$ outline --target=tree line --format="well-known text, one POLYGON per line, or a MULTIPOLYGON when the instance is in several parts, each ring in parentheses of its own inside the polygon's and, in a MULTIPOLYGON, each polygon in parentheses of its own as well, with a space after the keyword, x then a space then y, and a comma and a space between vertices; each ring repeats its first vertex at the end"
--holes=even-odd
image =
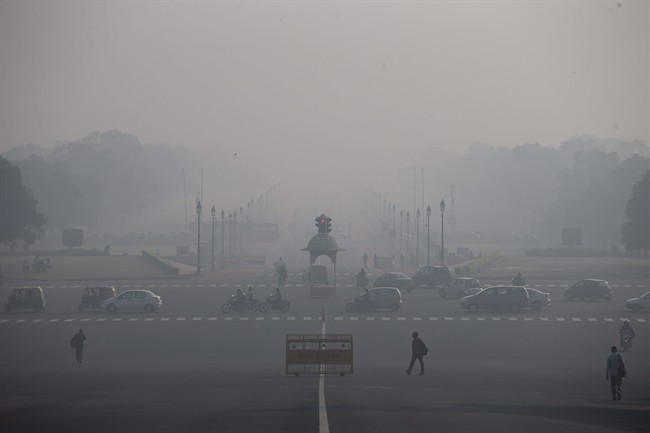
MULTIPOLYGON (((466 153, 451 161, 432 162, 433 182, 453 183, 464 196, 459 205, 466 226, 483 224, 497 231, 519 226, 544 238, 558 238, 561 228, 577 226, 591 243, 603 246, 622 243, 630 251, 649 251, 650 190, 648 146, 641 142, 623 142, 580 136, 566 141, 555 149, 537 144, 524 144, 511 149, 482 144, 473 145, 466 153)), ((137 137, 114 130, 92 133, 78 141, 60 144, 49 152, 17 148, 0 157, 0 243, 9 243, 20 240, 30 245, 47 230, 74 227, 96 227, 137 214, 180 192, 177 174, 185 168, 198 171, 200 156, 183 149, 165 145, 142 144, 137 137)))

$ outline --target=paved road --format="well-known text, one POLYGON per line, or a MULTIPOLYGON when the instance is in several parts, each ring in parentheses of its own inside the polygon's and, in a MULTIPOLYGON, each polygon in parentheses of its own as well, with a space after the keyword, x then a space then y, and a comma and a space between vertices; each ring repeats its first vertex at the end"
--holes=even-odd
MULTIPOLYGON (((612 281, 616 294, 611 302, 567 302, 560 295, 569 281, 537 281, 551 292, 553 303, 550 309, 513 314, 484 312, 473 314, 461 310, 456 299, 441 299, 434 293, 423 289, 405 295, 404 308, 398 312, 345 313, 344 306, 354 293, 350 276, 342 275, 339 296, 334 299, 311 299, 297 280, 283 290, 293 305, 288 313, 221 314, 218 307, 236 287, 250 284, 250 280, 224 282, 201 279, 178 281, 119 281, 117 289, 148 288, 163 296, 164 308, 155 314, 75 312, 83 282, 59 282, 45 285, 48 306, 42 313, 18 312, 0 315, 0 418, 3 432, 324 432, 545 432, 552 431, 613 432, 650 430, 650 348, 650 312, 627 312, 621 302, 646 290, 643 281, 612 281), (319 377, 285 375, 285 335, 323 332, 322 309, 326 312, 325 332, 354 335, 354 375, 326 377, 323 381, 323 399, 319 399, 319 377), (634 349, 624 354, 629 372, 622 402, 610 402, 603 369, 609 347, 617 341, 616 329, 624 317, 631 320, 637 332, 634 349), (406 376, 405 371, 410 355, 410 333, 417 329, 430 349, 425 376, 406 376), (83 364, 77 365, 67 341, 80 326, 89 335, 83 364)), ((273 288, 261 279, 253 280, 257 294, 268 293, 273 288)))

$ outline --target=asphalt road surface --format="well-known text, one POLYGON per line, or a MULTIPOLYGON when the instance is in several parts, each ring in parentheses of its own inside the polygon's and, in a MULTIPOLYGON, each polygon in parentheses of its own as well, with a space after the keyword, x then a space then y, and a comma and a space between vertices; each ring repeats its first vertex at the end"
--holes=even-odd
POLYGON ((18 312, 0 314, 0 423, 3 432, 510 432, 650 432, 650 313, 625 311, 624 300, 649 290, 645 280, 609 281, 616 289, 612 302, 567 302, 560 295, 571 281, 534 281, 532 285, 551 293, 552 306, 539 312, 523 311, 515 314, 486 312, 472 313, 461 310, 457 299, 440 299, 435 292, 420 289, 404 295, 404 306, 399 312, 347 313, 344 307, 354 294, 351 275, 341 275, 337 299, 312 299, 295 274, 282 294, 293 302, 289 313, 221 314, 219 307, 236 288, 253 285, 257 297, 269 294, 275 286, 263 276, 225 282, 206 279, 113 282, 117 289, 146 288, 162 296, 163 308, 154 314, 132 313, 75 312, 84 282, 59 282, 44 284, 48 306, 42 313, 18 312), (286 375, 285 371, 285 339, 288 334, 353 334, 354 343, 354 374, 342 375, 286 375), (621 401, 611 401, 604 363, 623 318, 630 320, 637 333, 633 349, 622 354, 629 369, 621 401), (410 356, 410 332, 418 331, 429 348, 424 376, 405 374, 410 356), (76 364, 68 339, 81 327, 88 336, 83 364, 76 364))

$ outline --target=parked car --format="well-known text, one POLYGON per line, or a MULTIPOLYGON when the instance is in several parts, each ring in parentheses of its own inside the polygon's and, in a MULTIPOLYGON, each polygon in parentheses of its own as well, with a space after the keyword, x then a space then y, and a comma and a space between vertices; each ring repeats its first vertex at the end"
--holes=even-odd
POLYGON ((419 287, 424 286, 431 289, 439 288, 455 276, 453 269, 447 266, 425 266, 420 268, 412 278, 414 287, 419 287))
POLYGON ((610 301, 612 296, 612 291, 608 282, 604 280, 592 279, 584 279, 577 282, 565 290, 565 297, 567 300, 578 299, 580 300, 589 299, 595 300, 602 299, 606 301, 610 301))
POLYGON ((630 309, 634 311, 639 311, 643 309, 650 309, 650 291, 649 291, 639 297, 626 300, 626 308, 630 309))
POLYGON ((529 304, 527 291, 524 287, 518 286, 494 286, 484 289, 477 294, 466 296, 461 299, 461 308, 474 311, 481 309, 488 310, 504 310, 510 312, 517 312, 523 308, 527 308, 529 304))
POLYGON ((144 311, 151 314, 162 306, 162 302, 161 297, 148 290, 130 290, 124 292, 117 296, 102 301, 100 305, 101 309, 106 310, 111 313, 115 313, 118 311, 144 311))
POLYGON ((78 311, 82 312, 86 309, 100 309, 102 301, 116 296, 116 292, 113 286, 89 286, 84 288, 84 293, 82 294, 80 303, 78 306, 78 311))
POLYGON ((551 302, 550 298, 550 294, 536 289, 530 288, 524 288, 527 292, 529 301, 528 305, 532 310, 537 311, 541 310, 542 307, 550 306, 551 302))
POLYGON ((35 312, 39 312, 43 310, 45 306, 45 300, 42 287, 19 287, 11 289, 11 294, 9 295, 4 307, 4 311, 7 313, 15 309, 28 310, 34 310, 35 312))
POLYGON ((401 291, 405 291, 410 292, 413 287, 413 283, 412 279, 403 273, 399 272, 387 272, 380 275, 373 283, 373 287, 396 287, 401 291))
POLYGON ((459 298, 478 293, 482 288, 478 279, 465 277, 458 277, 450 280, 441 287, 438 294, 443 298, 449 296, 455 296, 459 298))
POLYGON ((394 287, 376 287, 368 290, 368 295, 367 299, 362 295, 355 297, 354 300, 346 305, 346 310, 349 312, 356 312, 373 311, 383 309, 388 309, 392 311, 398 311, 402 305, 401 293, 399 289, 394 287))

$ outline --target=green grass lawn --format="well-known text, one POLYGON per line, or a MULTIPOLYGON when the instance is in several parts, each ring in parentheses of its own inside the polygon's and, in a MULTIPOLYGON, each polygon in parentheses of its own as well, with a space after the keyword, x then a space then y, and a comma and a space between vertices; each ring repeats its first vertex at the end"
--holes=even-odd
POLYGON ((497 259, 478 272, 484 277, 510 279, 520 271, 526 279, 563 278, 571 279, 576 278, 627 278, 650 279, 650 258, 592 257, 586 258, 506 256, 502 256, 497 259))
POLYGON ((0 264, 2 268, 3 280, 20 279, 49 280, 96 279, 127 279, 150 278, 165 278, 170 276, 144 260, 141 256, 103 256, 81 257, 55 256, 50 257, 52 269, 45 273, 28 272, 30 273, 22 273, 22 264, 25 257, 31 265, 34 256, 5 256, 0 258, 0 264))

